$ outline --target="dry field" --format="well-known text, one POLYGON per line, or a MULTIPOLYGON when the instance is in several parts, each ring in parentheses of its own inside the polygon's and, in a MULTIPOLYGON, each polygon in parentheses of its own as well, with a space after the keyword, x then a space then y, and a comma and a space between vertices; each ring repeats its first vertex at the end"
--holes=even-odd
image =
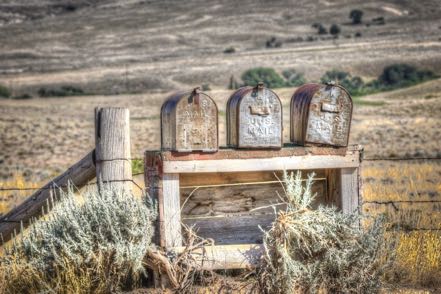
MULTIPOLYGON (((0 100, 0 187, 37 187, 64 170, 94 147, 94 107, 118 106, 130 108, 131 114, 132 156, 142 158, 144 150, 159 148, 159 113, 162 102, 173 91, 208 83, 212 90, 207 92, 219 104, 220 143, 225 145, 225 103, 232 91, 226 90, 231 74, 238 78, 244 70, 257 66, 268 66, 280 71, 291 68, 304 72, 308 81, 318 80, 325 71, 335 68, 361 76, 367 81, 377 76, 386 64, 405 62, 441 73, 441 7, 437 1, 362 1, 358 0, 330 1, 283 0, 256 4, 250 0, 237 2, 230 0, 211 2, 195 0, 182 1, 126 1, 108 0, 75 2, 75 8, 67 8, 65 1, 46 0, 42 1, 4 0, 0 5, 0 83, 12 89, 14 95, 28 93, 34 96, 39 88, 71 84, 96 95, 61 98, 35 98, 28 100, 0 100), (349 25, 348 13, 353 8, 362 8, 366 22, 383 15, 386 25, 349 25), (310 25, 319 21, 328 27, 333 23, 341 24, 342 32, 338 39, 319 36, 310 25), (265 41, 274 36, 283 43, 281 48, 265 49, 265 41), (237 51, 226 55, 223 50, 232 46, 237 51), (362 33, 362 37, 354 38, 356 32, 362 33), (308 42, 310 37, 319 39, 308 42)), ((366 214, 387 213, 405 229, 421 228, 425 230, 404 232, 399 237, 401 246, 397 253, 401 261, 399 270, 411 270, 404 275, 409 283, 422 282, 428 285, 441 280, 441 231, 426 231, 430 228, 441 228, 441 201, 441 177, 441 160, 389 161, 367 161, 363 163, 364 188, 362 212, 366 214), (392 204, 378 203, 388 201, 399 202, 392 204)), ((365 159, 383 157, 441 157, 441 78, 408 88, 356 98, 350 141, 365 146, 365 159)), ((13 192, 3 190, 0 194, 0 215, 19 202, 31 191, 13 192)), ((276 89, 283 102, 284 110, 284 140, 288 143, 289 121, 289 100, 295 88, 276 89)))

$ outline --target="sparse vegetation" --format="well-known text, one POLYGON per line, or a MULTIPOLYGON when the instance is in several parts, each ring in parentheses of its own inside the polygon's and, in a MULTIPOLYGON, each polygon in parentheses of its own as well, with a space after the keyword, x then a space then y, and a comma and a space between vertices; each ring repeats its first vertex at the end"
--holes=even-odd
MULTIPOLYGON (((136 198, 126 191, 120 191, 103 189, 99 192, 90 189, 83 194, 79 202, 72 190, 62 196, 61 202, 57 203, 49 216, 34 223, 26 234, 13 245, 0 260, 0 272, 9 278, 2 283, 6 293, 39 293, 43 292, 64 293, 109 293, 124 289, 129 289, 136 284, 140 276, 144 274, 143 259, 150 247, 153 230, 152 223, 156 215, 145 200, 136 198)), ((53 198, 49 205, 54 206, 53 198)))
POLYGON ((67 85, 63 85, 65 86, 51 88, 43 87, 38 90, 38 95, 41 97, 59 97, 74 96, 85 95, 86 93, 80 88, 73 86, 67 85))
POLYGON ((312 176, 308 178, 305 188, 303 188, 300 171, 295 176, 292 174, 284 176, 287 210, 279 213, 270 230, 265 233, 264 244, 266 250, 263 261, 264 265, 259 274, 260 289, 265 293, 377 293, 381 285, 380 277, 388 262, 383 260, 383 253, 388 250, 383 247, 383 233, 380 223, 376 222, 369 230, 365 231, 357 226, 358 220, 358 215, 349 215, 338 212, 333 208, 320 206, 317 210, 311 210, 311 204, 314 198, 311 192, 312 176))
POLYGON ((0 84, 0 97, 3 98, 9 98, 11 95, 11 91, 5 86, 0 84))
POLYGON ((352 21, 352 24, 358 24, 362 23, 363 11, 362 11, 358 9, 354 9, 350 11, 349 17, 352 21))

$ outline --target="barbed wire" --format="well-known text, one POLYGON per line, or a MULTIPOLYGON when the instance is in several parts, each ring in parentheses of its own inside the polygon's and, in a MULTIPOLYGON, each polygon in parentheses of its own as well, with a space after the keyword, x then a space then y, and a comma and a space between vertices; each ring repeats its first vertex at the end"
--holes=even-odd
MULTIPOLYGON (((441 160, 441 157, 370 157, 372 158, 366 157, 368 158, 363 158, 362 162, 365 161, 403 161, 424 160, 441 160)), ((44 187, 0 187, 0 192, 3 191, 31 191, 40 190, 53 189, 53 187, 46 187, 42 186, 44 187)), ((144 172, 138 172, 133 174, 131 175, 133 176, 144 175, 144 172)), ((130 158, 130 160, 137 160, 142 161, 145 159, 136 157, 134 158, 130 158)), ((86 185, 86 186, 95 184, 97 183, 91 183, 86 185)), ((111 161, 109 160, 100 160, 103 161, 111 161)), ((139 187, 139 186, 140 185, 136 184, 135 185, 139 187)), ((123 160, 121 159, 116 159, 119 160, 123 160)))

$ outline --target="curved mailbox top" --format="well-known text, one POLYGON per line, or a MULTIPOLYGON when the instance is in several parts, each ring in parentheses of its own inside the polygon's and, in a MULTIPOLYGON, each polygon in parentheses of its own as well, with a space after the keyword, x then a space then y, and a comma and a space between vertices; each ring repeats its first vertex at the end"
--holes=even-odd
POLYGON ((282 148, 282 105, 278 96, 271 90, 263 86, 260 82, 256 87, 242 87, 232 94, 227 103, 227 143, 230 147, 241 148, 282 148))
POLYGON ((218 149, 218 109, 216 104, 213 99, 204 93, 200 92, 199 88, 189 92, 179 92, 170 96, 163 104, 161 110, 161 146, 162 150, 169 150, 181 152, 201 151, 204 152, 216 152, 218 149))
POLYGON ((341 86, 332 83, 326 84, 307 84, 300 87, 296 90, 291 99, 291 130, 290 137, 293 142, 300 145, 313 144, 323 145, 344 146, 348 146, 349 135, 353 106, 351 97, 347 90, 341 86))

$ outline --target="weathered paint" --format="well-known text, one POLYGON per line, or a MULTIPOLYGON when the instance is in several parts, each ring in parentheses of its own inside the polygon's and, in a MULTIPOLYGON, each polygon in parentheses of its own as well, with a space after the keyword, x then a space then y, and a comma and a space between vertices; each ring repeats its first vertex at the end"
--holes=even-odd
POLYGON ((161 136, 162 150, 171 150, 181 152, 203 151, 204 152, 216 152, 218 149, 218 108, 214 101, 208 95, 201 93, 197 87, 191 92, 183 92, 175 94, 169 97, 163 105, 161 111, 161 136))
POLYGON ((227 143, 230 147, 239 148, 282 148, 282 106, 279 98, 274 92, 260 84, 255 87, 243 87, 232 94, 227 103, 227 143))
POLYGON ((344 147, 348 145, 350 127, 353 107, 351 98, 347 90, 338 85, 330 84, 323 85, 317 84, 307 84, 297 89, 291 100, 291 141, 299 145, 314 144, 320 144, 344 147))

